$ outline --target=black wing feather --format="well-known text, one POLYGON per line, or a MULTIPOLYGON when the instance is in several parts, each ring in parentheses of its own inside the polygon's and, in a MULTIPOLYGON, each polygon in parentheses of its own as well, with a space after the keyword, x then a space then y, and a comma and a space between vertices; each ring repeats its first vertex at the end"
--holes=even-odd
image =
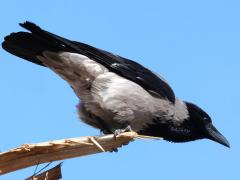
POLYGON ((137 63, 133 61, 100 49, 91 46, 86 44, 74 41, 69 40, 46 31, 42 29, 34 24, 30 22, 26 22, 19 25, 31 32, 32 33, 24 32, 13 33, 6 37, 4 42, 2 43, 2 47, 9 52, 17 56, 37 64, 43 65, 37 58, 37 56, 41 55, 44 50, 52 51, 54 52, 65 51, 78 53, 84 55, 97 62, 101 64, 110 70, 125 78, 130 80, 138 84, 148 91, 158 94, 162 97, 167 99, 173 103, 175 102, 175 96, 173 91, 169 85, 162 79, 148 69, 137 63))

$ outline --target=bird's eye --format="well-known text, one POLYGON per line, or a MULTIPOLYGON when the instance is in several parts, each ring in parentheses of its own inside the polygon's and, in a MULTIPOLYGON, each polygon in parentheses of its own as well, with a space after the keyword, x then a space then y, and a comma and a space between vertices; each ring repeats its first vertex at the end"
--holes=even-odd
POLYGON ((207 122, 210 122, 210 119, 208 117, 204 117, 203 120, 207 122))

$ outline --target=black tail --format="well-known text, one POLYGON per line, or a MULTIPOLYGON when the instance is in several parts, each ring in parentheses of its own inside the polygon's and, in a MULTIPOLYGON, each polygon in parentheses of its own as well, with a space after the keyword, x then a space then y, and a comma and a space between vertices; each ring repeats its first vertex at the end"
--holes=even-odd
POLYGON ((68 40, 43 30, 41 28, 34 24, 30 22, 26 22, 22 24, 19 25, 26 29, 30 31, 32 33, 26 32, 22 32, 12 33, 4 38, 4 42, 2 44, 3 49, 4 49, 10 53, 34 63, 37 64, 44 66, 36 57, 42 55, 42 52, 47 50, 49 51, 56 52, 63 51, 76 52, 76 50, 68 45, 72 42, 68 40))
POLYGON ((47 51, 56 52, 64 51, 82 54, 98 62, 111 69, 111 65, 116 61, 123 61, 121 57, 112 54, 102 50, 83 43, 69 40, 51 33, 42 29, 33 23, 27 21, 24 23, 20 23, 20 27, 21 26, 31 32, 21 32, 13 33, 5 37, 4 41, 2 44, 3 49, 4 49, 10 53, 24 59, 37 64, 44 66, 41 61, 37 60, 37 56, 41 56, 43 51, 47 51))

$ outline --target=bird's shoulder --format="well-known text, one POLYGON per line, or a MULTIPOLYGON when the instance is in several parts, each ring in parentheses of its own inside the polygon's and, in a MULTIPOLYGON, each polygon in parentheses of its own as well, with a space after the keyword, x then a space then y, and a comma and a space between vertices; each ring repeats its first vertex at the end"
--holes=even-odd
POLYGON ((93 60, 101 64, 107 68, 111 71, 123 77, 136 83, 141 86, 151 94, 154 96, 168 99, 170 101, 175 104, 175 95, 172 89, 166 81, 158 75, 152 71, 140 64, 135 61, 122 57, 101 49, 96 48, 86 44, 74 41, 73 40, 74 45, 79 49, 79 53, 83 54, 93 60))

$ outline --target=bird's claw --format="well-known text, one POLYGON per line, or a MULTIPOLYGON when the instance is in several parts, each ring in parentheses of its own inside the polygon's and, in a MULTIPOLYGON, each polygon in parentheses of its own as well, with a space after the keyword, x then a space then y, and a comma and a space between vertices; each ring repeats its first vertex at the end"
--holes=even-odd
POLYGON ((114 131, 114 136, 115 140, 121 133, 127 132, 131 132, 132 130, 130 125, 129 124, 126 128, 122 129, 118 129, 114 131))
MULTIPOLYGON (((131 132, 132 130, 130 125, 129 124, 126 128, 120 129, 116 129, 113 134, 114 134, 114 139, 116 140, 118 136, 122 133, 127 132, 131 132)), ((112 153, 113 152, 118 152, 118 148, 115 148, 109 151, 110 152, 112 153)), ((129 143, 126 143, 122 145, 126 145, 129 143)))

